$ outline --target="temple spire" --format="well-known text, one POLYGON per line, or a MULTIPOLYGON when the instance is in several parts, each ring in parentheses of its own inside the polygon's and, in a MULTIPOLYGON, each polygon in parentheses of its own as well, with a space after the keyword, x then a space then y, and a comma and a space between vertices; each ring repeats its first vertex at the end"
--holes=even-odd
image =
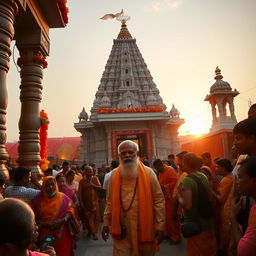
POLYGON ((126 21, 130 20, 130 16, 123 14, 116 18, 116 19, 121 22, 122 26, 121 24, 121 29, 118 35, 117 39, 131 39, 132 37, 129 31, 128 30, 126 23, 126 21))

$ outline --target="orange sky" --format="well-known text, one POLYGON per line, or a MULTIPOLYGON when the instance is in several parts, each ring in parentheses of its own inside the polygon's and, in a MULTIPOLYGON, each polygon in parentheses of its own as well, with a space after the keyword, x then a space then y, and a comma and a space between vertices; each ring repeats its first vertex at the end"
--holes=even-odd
MULTIPOLYGON (((115 20, 102 21, 98 18, 109 12, 117 12, 124 8, 125 13, 132 17, 127 26, 133 37, 137 39, 137 44, 169 111, 173 102, 187 122, 180 129, 180 134, 207 132, 211 125, 211 113, 209 103, 203 101, 211 86, 214 82, 214 71, 216 66, 220 66, 224 80, 229 82, 234 90, 235 87, 241 94, 235 98, 235 104, 237 119, 241 120, 246 117, 249 97, 254 104, 256 100, 256 18, 255 14, 256 6, 256 0, 217 0, 213 1, 197 0, 146 0, 134 1, 126 0, 90 1, 78 0, 74 1, 68 0, 70 10, 68 26, 64 29, 55 29, 50 31, 51 41, 51 54, 47 57, 48 67, 44 72, 42 108, 48 113, 50 121, 49 137, 81 136, 73 127, 73 123, 78 121, 77 117, 83 106, 89 112, 113 43, 120 29, 120 24, 115 20)), ((8 141, 18 140, 18 121, 20 113, 19 88, 19 74, 12 62, 11 69, 8 75, 8 85, 9 101, 7 119, 7 129, 8 141)), ((18 59, 18 52, 15 48, 14 59, 18 59)))

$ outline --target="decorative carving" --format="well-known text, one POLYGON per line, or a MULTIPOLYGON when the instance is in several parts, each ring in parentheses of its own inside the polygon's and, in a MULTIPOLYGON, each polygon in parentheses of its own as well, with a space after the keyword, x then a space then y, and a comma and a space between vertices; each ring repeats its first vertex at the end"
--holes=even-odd
POLYGON ((5 144, 6 142, 7 136, 5 132, 4 133, 0 133, 0 144, 5 144))
POLYGON ((175 108, 174 104, 172 104, 172 109, 170 111, 170 117, 173 118, 179 118, 180 113, 176 107, 175 108))
POLYGON ((21 109, 21 113, 19 123, 19 127, 20 133, 18 150, 19 154, 18 163, 23 166, 26 166, 31 168, 33 172, 40 172, 39 164, 41 159, 40 154, 39 127, 40 129, 40 117, 39 112, 40 108, 40 104, 42 96, 42 90, 43 68, 46 66, 44 62, 45 57, 42 53, 40 49, 31 48, 31 49, 26 48, 25 50, 19 48, 21 56, 23 57, 23 61, 21 64, 21 69, 20 73, 21 79, 20 91, 21 109))
POLYGON ((88 119, 88 115, 84 108, 84 106, 81 112, 78 117, 79 118, 79 122, 83 121, 87 121, 88 119))

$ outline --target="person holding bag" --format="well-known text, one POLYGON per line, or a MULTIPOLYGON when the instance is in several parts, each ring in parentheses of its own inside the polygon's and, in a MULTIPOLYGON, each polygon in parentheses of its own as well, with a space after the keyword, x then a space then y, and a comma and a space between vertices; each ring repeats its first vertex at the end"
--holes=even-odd
POLYGON ((186 153, 183 158, 183 170, 189 174, 185 177, 180 185, 178 197, 179 203, 183 210, 184 222, 181 228, 183 235, 187 240, 186 248, 187 256, 215 256, 217 252, 217 245, 215 236, 213 215, 213 211, 210 197, 209 182, 206 176, 199 171, 200 165, 200 159, 193 153, 186 153))

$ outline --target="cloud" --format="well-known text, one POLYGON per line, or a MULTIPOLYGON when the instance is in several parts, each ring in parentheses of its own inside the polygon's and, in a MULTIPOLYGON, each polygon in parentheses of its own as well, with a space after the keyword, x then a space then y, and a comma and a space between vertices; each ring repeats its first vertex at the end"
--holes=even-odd
POLYGON ((154 12, 159 12, 166 9, 167 8, 173 9, 177 8, 181 4, 183 0, 156 0, 152 2, 151 6, 151 10, 156 11, 154 12))
POLYGON ((182 2, 182 0, 167 0, 166 2, 168 7, 172 9, 177 8, 182 2))

